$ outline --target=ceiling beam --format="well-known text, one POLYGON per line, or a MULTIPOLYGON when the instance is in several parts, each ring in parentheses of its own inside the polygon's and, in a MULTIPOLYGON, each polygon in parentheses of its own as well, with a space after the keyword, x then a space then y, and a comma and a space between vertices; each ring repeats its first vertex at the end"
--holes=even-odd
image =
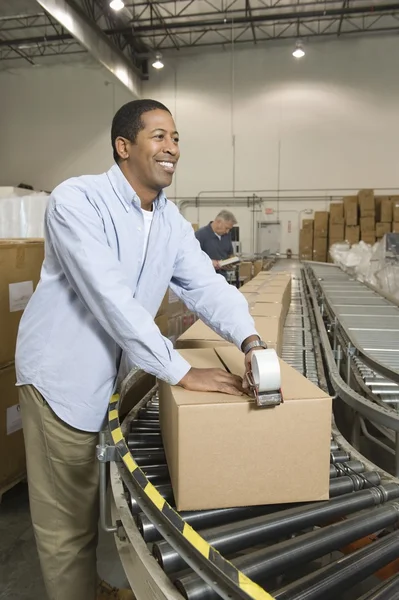
POLYGON ((139 75, 133 65, 123 53, 115 47, 99 27, 97 27, 81 9, 70 1, 62 0, 37 0, 44 10, 60 23, 64 29, 68 31, 95 59, 118 79, 132 94, 136 98, 141 97, 141 80, 139 75))

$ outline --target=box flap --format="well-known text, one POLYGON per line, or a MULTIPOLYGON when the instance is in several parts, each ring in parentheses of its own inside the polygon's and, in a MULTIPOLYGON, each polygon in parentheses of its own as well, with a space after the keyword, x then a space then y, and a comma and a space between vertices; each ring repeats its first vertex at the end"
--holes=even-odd
POLYGON ((179 338, 179 340, 189 340, 193 339, 198 340, 213 340, 218 341, 222 339, 219 335, 215 332, 202 321, 198 319, 194 324, 187 329, 179 338))
POLYGON ((250 312, 252 316, 272 318, 280 318, 282 311, 282 305, 275 303, 261 303, 255 302, 251 308, 250 312))
MULTIPOLYGON (((279 358, 280 363, 283 399, 287 402, 291 401, 321 399, 329 399, 328 395, 310 381, 303 376, 296 370, 279 358)), ((237 375, 242 376, 242 366, 244 359, 244 354, 234 347, 230 348, 221 348, 214 349, 216 353, 230 372, 237 375)))

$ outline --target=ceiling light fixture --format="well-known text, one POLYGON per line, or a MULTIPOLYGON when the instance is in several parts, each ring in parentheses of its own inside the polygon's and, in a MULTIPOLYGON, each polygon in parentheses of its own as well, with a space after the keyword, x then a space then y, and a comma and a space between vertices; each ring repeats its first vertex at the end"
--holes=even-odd
POLYGON ((156 55, 156 60, 152 63, 152 67, 156 69, 162 69, 164 66, 164 64, 161 59, 162 59, 162 54, 158 53, 156 55))
POLYGON ((125 5, 123 1, 121 0, 111 0, 109 4, 109 5, 113 10, 118 11, 119 11, 124 8, 125 5))
POLYGON ((298 41, 297 40, 295 49, 292 54, 295 58, 299 59, 305 56, 305 52, 303 48, 303 46, 301 42, 298 41))

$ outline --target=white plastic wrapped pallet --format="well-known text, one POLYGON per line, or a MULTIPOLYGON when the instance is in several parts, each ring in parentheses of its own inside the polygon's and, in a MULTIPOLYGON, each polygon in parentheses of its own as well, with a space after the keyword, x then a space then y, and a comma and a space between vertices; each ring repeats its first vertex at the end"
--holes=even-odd
POLYGON ((0 196, 0 238, 40 238, 44 237, 44 216, 49 195, 43 192, 28 192, 22 196, 13 195, 2 197, 0 196))

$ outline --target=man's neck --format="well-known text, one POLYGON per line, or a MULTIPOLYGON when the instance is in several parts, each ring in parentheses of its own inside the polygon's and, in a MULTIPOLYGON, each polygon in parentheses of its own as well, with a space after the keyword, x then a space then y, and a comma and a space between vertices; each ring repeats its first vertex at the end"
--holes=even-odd
POLYGON ((214 221, 210 223, 211 228, 216 235, 217 233, 215 229, 215 223, 214 221))
POLYGON ((141 203, 141 207, 143 210, 152 211, 152 206, 154 202, 160 194, 141 185, 140 182, 124 167, 124 163, 121 163, 119 166, 126 179, 140 199, 141 203))

